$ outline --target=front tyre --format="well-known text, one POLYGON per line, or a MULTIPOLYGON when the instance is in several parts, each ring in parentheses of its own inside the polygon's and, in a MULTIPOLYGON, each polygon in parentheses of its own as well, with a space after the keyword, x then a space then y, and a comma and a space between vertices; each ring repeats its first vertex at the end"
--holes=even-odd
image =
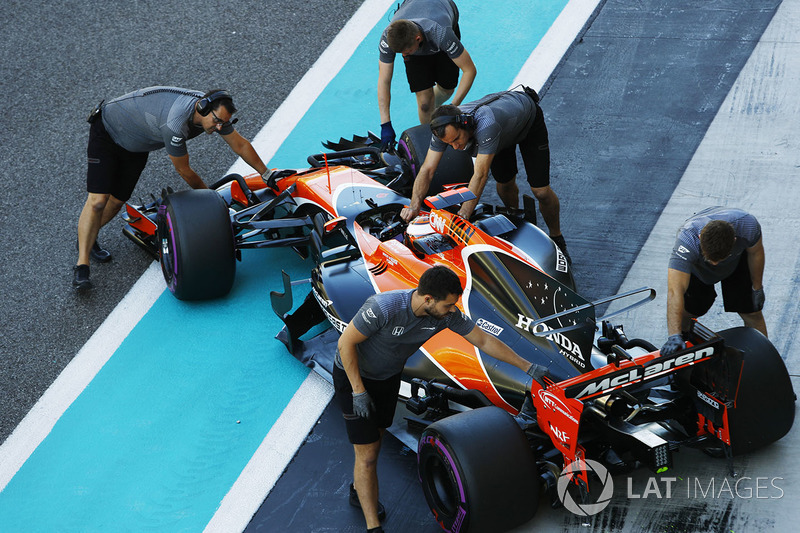
POLYGON ((501 408, 492 406, 466 411, 435 422, 426 428, 421 437, 418 448, 418 471, 424 494, 432 513, 441 527, 447 532, 502 532, 529 521, 535 515, 539 493, 539 478, 534 454, 523 432, 511 416, 501 408))
POLYGON ((180 300, 205 300, 223 296, 229 292, 233 284, 235 273, 235 255, 234 240, 228 208, 218 193, 212 190, 188 190, 168 195, 159 208, 157 219, 160 263, 165 280, 170 291, 180 300))

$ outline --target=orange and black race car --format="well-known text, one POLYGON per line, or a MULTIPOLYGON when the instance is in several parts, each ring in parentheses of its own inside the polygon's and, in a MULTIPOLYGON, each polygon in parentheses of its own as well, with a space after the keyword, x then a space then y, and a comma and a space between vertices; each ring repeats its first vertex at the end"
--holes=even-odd
POLYGON ((531 198, 523 211, 479 205, 470 221, 453 214, 459 204, 475 197, 466 187, 444 185, 471 175, 471 161, 456 153, 447 156, 434 183, 442 191, 425 199, 428 210, 407 225, 398 215, 408 200, 419 158, 416 147, 426 148, 429 135, 423 126, 404 132, 397 154, 380 154, 373 136, 326 145, 332 152, 309 156, 310 170, 276 171, 265 181, 259 176, 228 176, 210 190, 171 193, 147 206, 127 205, 127 235, 159 258, 169 289, 180 299, 220 297, 230 290, 240 249, 289 245, 314 260, 309 297, 293 313, 292 280, 284 274, 284 291, 272 293, 272 307, 287 325, 279 336, 301 361, 330 368, 331 360, 310 362, 300 336, 325 318, 335 327, 322 334, 338 335, 370 294, 416 286, 420 275, 433 265, 444 264, 459 274, 465 290, 458 305, 477 325, 530 361, 548 368, 547 374, 534 380, 518 369, 492 359, 448 329, 435 335, 407 363, 404 375, 408 421, 419 430, 418 465, 423 492, 436 520, 446 532, 503 531, 532 519, 542 490, 547 491, 553 505, 569 502, 587 515, 608 495, 589 464, 593 462, 614 473, 645 466, 658 474, 672 467, 672 453, 681 446, 695 447, 727 460, 732 473, 732 458, 774 442, 791 430, 796 398, 784 362, 770 341, 755 330, 741 327, 715 332, 695 322, 684 351, 665 356, 644 339, 629 339, 610 317, 652 299, 656 293, 648 287, 589 303, 576 292, 569 263, 548 236, 536 227, 531 198), (595 317, 596 307, 627 298, 634 302, 602 318, 595 317))

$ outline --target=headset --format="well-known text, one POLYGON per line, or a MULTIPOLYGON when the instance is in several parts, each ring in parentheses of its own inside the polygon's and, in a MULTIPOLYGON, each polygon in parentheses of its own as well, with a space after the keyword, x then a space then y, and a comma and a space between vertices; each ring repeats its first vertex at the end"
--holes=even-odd
POLYGON ((444 115, 434 118, 430 123, 430 128, 433 133, 440 128, 447 125, 453 125, 459 128, 474 131, 476 126, 475 112, 481 107, 497 100, 509 91, 505 91, 497 94, 493 97, 474 107, 470 112, 453 115, 444 115))
POLYGON ((475 128, 475 124, 474 109, 473 112, 454 115, 444 115, 434 118, 430 123, 431 130, 434 131, 444 126, 451 124, 458 127, 471 130, 475 128))
MULTIPOLYGON (((197 102, 196 107, 198 114, 205 117, 211 112, 214 102, 221 99, 228 99, 232 101, 232 96, 225 90, 219 90, 203 97, 197 102)), ((235 112, 235 105, 233 108, 233 112, 235 112)))

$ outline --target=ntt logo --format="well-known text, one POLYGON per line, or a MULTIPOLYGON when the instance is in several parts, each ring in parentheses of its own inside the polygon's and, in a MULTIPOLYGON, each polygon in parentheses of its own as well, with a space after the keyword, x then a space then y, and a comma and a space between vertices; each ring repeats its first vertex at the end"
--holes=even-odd
POLYGON ((567 510, 579 516, 591 516, 597 514, 607 507, 613 494, 613 480, 607 469, 601 463, 591 460, 577 460, 564 467, 557 481, 557 493, 559 499, 567 510), (603 485, 596 503, 577 503, 568 490, 575 474, 584 470, 588 473, 594 473, 603 485))

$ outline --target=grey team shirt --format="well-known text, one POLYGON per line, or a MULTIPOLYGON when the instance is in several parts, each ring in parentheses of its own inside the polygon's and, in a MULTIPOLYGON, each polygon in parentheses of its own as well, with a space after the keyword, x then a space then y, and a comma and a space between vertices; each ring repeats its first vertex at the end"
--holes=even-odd
MULTIPOLYGON (((406 0, 400 7, 392 18, 393 21, 403 19, 411 21, 418 25, 424 36, 424 40, 421 46, 413 55, 417 56, 434 54, 443 51, 452 59, 459 57, 465 49, 453 30, 458 22, 458 9, 451 0, 406 0)), ((384 30, 379 43, 379 60, 384 63, 394 63, 396 53, 389 48, 386 38, 386 30, 384 30)))
MULTIPOLYGON (((203 92, 173 87, 156 86, 137 90, 107 102, 103 105, 101 115, 104 126, 114 141, 123 148, 131 152, 150 152, 164 147, 170 156, 179 157, 187 155, 186 140, 200 135, 204 130, 200 127, 190 124, 197 100, 203 96, 203 92)), ((228 135, 234 131, 233 125, 227 124, 220 131, 220 135, 228 135)))
POLYGON ((669 262, 669 268, 687 273, 692 274, 705 284, 712 285, 731 275, 737 267, 741 254, 748 248, 754 246, 761 238, 761 228, 755 217, 740 209, 720 207, 718 206, 705 209, 690 217, 678 231, 676 239, 669 262), (734 228, 736 239, 731 255, 716 266, 711 265, 704 260, 700 248, 700 233, 704 226, 712 220, 723 220, 729 222, 734 228))
MULTIPOLYGON (((528 134, 536 116, 537 108, 531 97, 523 92, 515 91, 505 91, 501 93, 494 93, 472 102, 463 104, 458 108, 464 113, 474 112, 475 122, 475 144, 472 150, 472 156, 483 154, 495 154, 504 149, 520 143, 528 134)), ((444 152, 448 145, 432 134, 430 148, 437 152, 444 152)))
MULTIPOLYGON (((401 372, 408 358, 416 352, 421 345, 441 330, 447 328, 463 336, 469 334, 475 326, 474 322, 458 309, 441 320, 429 316, 417 317, 411 307, 411 297, 414 289, 390 291, 374 295, 367 299, 353 319, 353 323, 357 330, 368 338, 357 346, 360 375, 370 379, 383 380, 401 372)), ((336 365, 343 368, 338 351, 336 357, 336 365)))

